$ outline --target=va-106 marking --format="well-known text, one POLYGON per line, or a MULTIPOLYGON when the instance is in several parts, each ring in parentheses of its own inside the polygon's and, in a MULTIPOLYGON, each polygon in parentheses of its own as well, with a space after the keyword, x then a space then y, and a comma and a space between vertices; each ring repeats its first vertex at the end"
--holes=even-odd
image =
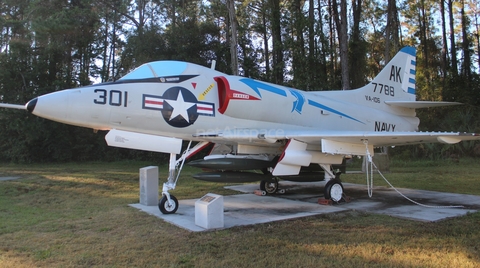
POLYGON ((195 178, 204 180, 228 182, 260 181, 260 189, 269 194, 276 194, 280 180, 308 181, 325 180, 324 197, 336 201, 343 199, 343 187, 335 165, 341 164, 346 155, 373 155, 375 147, 434 142, 453 144, 465 140, 478 140, 480 136, 473 133, 418 132, 419 120, 416 116, 415 108, 452 105, 457 103, 415 101, 415 77, 416 71, 415 48, 404 47, 369 84, 357 90, 308 92, 247 78, 228 75, 209 68, 190 63, 177 61, 160 61, 147 63, 114 82, 60 91, 37 97, 24 105, 0 104, 0 107, 25 109, 35 115, 63 123, 109 131, 105 138, 109 146, 152 151, 170 154, 168 181, 163 186, 159 208, 164 213, 174 213, 178 207, 178 200, 169 192, 175 188, 178 177, 177 168, 181 169, 186 159, 206 148, 210 148, 209 155, 191 163, 197 167, 210 169, 211 171, 197 174, 195 178), (194 147, 190 147, 177 159, 182 149, 182 141, 198 142, 194 147), (254 168, 262 171, 250 172, 254 168))
POLYGON ((373 97, 369 95, 365 95, 365 99, 368 101, 376 103, 381 103, 381 99, 378 97, 373 97))

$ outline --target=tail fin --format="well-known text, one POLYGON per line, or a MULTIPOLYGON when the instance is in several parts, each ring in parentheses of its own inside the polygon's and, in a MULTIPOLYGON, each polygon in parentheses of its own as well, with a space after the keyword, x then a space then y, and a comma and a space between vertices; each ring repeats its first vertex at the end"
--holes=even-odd
POLYGON ((369 84, 357 90, 362 94, 365 94, 366 99, 371 98, 376 102, 385 104, 381 107, 374 105, 370 106, 382 109, 397 114, 412 113, 399 108, 415 109, 422 108, 446 106, 457 105, 462 104, 457 102, 425 101, 416 101, 415 77, 416 73, 416 49, 412 47, 404 47, 394 57, 369 84))
POLYGON ((369 84, 359 90, 379 98, 383 101, 381 102, 390 101, 415 101, 415 87, 416 79, 415 81, 416 67, 416 49, 412 47, 404 47, 393 58, 369 84))

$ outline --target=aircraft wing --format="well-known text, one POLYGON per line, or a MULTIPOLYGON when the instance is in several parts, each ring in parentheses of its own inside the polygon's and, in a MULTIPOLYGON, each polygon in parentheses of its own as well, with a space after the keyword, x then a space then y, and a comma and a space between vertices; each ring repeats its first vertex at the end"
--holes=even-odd
POLYGON ((326 141, 331 141, 340 143, 357 144, 364 144, 364 141, 368 141, 368 144, 377 147, 407 145, 425 143, 434 143, 438 142, 448 144, 454 144, 461 141, 472 140, 480 140, 480 134, 476 133, 446 132, 374 132, 352 131, 336 131, 314 130, 283 130, 269 131, 253 129, 239 129, 225 133, 213 133, 197 135, 197 137, 202 137, 214 141, 220 139, 244 143, 257 143, 263 141, 270 143, 280 140, 288 140, 292 139, 310 144, 320 144, 326 141))
POLYGON ((454 144, 461 141, 472 140, 480 140, 480 134, 470 133, 448 132, 378 132, 344 131, 306 130, 285 130, 263 131, 256 129, 234 129, 224 133, 214 133, 198 135, 196 136, 212 142, 236 142, 239 144, 258 146, 278 145, 276 141, 288 141, 285 143, 281 143, 282 153, 279 160, 271 174, 278 176, 299 174, 301 166, 307 166, 312 163, 325 164, 339 164, 334 157, 344 155, 374 155, 374 147, 405 145, 424 143, 431 143, 438 142, 448 144, 454 144))
POLYGON ((308 143, 316 143, 326 139, 338 142, 355 143, 362 143, 363 145, 364 140, 368 140, 368 143, 376 146, 391 146, 439 142, 449 144, 453 144, 465 140, 480 140, 480 134, 472 133, 446 132, 348 132, 316 133, 301 132, 289 134, 287 137, 308 143))

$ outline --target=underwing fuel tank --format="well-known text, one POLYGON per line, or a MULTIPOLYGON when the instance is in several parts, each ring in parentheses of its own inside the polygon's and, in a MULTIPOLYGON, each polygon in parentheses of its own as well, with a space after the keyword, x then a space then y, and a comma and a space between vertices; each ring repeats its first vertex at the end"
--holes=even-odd
POLYGON ((236 183, 241 183, 254 182, 263 180, 267 179, 271 177, 260 173, 247 172, 233 171, 226 171, 224 172, 218 171, 214 172, 205 172, 193 175, 193 178, 200 180, 212 182, 236 183))
MULTIPOLYGON (((269 180, 273 178, 273 176, 268 174, 255 173, 251 172, 233 171, 215 171, 211 172, 206 172, 200 173, 193 175, 193 178, 200 180, 212 182, 233 183, 241 183, 254 182, 264 180, 269 180)), ((298 175, 276 177, 283 180, 301 182, 309 182, 320 181, 324 180, 324 172, 303 172, 298 175)))
POLYGON ((272 167, 276 164, 269 160, 260 159, 244 158, 231 158, 221 157, 223 158, 217 158, 203 159, 192 161, 187 164, 194 167, 216 170, 259 170, 272 167))
MULTIPOLYGON (((212 170, 209 172, 204 172, 193 175, 194 178, 200 180, 213 182, 234 183, 241 183, 254 182, 264 180, 269 180, 275 177, 269 174, 250 172, 245 170, 265 170, 265 169, 276 166, 277 158, 271 159, 262 155, 234 155, 228 154, 226 155, 211 155, 199 160, 191 161, 188 165, 199 168, 212 170)), ((312 165, 309 167, 303 167, 298 175, 280 176, 275 176, 278 178, 284 180, 300 182, 307 182, 320 181, 324 180, 324 174, 322 169, 317 165, 312 165)))

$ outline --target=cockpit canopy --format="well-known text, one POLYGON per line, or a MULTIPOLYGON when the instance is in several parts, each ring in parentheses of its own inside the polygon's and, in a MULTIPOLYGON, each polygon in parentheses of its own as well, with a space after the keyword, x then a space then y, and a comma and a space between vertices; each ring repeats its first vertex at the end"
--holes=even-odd
POLYGON ((143 79, 163 77, 179 75, 185 71, 187 67, 187 63, 178 61, 157 61, 155 62, 145 63, 131 72, 119 79, 122 80, 126 80, 143 79))

